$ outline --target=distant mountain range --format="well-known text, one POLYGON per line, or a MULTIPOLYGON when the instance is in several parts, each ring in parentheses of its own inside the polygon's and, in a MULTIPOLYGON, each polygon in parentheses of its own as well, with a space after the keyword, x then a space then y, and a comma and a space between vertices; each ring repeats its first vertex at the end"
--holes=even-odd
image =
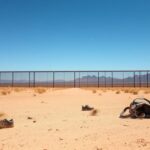
MULTIPOLYGON (((77 78, 76 77, 75 82, 86 83, 86 82, 91 83, 97 83, 98 81, 104 83, 102 82, 113 83, 111 82, 116 83, 122 83, 122 82, 126 83, 130 83, 134 82, 135 79, 135 82, 139 82, 141 81, 142 83, 147 82, 147 79, 150 81, 150 75, 149 73, 148 78, 147 75, 135 75, 135 78, 134 76, 126 77, 123 79, 124 78, 120 78, 114 77, 115 78, 110 77, 100 76, 98 80, 98 77, 94 75, 93 76, 87 75, 89 76, 82 76, 81 78, 77 78)), ((74 79, 66 80, 60 79, 62 80, 58 79, 55 79, 55 83, 68 82, 74 82, 74 79)), ((43 80, 45 79, 41 79, 41 81, 36 80, 36 83, 51 83, 53 82, 52 79, 48 81, 46 80, 48 79, 43 80)), ((21 79, 23 80, 14 80, 14 83, 27 83, 29 82, 28 78, 27 80, 21 79)), ((12 80, 8 79, 9 80, 4 79, 6 80, 1 79, 0 82, 1 83, 12 83, 12 80)), ((33 80, 30 80, 31 83, 33 83, 33 80)))

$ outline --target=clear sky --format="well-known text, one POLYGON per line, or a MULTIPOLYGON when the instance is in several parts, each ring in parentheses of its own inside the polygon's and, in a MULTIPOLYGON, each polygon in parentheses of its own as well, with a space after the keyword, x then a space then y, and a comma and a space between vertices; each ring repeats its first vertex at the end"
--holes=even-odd
POLYGON ((150 0, 0 0, 0 70, 101 70, 134 69, 150 69, 150 0))

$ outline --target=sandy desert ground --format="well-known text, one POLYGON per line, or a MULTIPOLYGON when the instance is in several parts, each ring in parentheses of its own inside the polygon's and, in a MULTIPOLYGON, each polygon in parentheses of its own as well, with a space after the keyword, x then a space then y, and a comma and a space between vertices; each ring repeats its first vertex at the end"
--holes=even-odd
POLYGON ((0 88, 0 109, 1 119, 6 118, 13 118, 15 122, 14 128, 0 129, 0 150, 150 150, 150 119, 121 119, 118 117, 123 108, 127 106, 134 98, 143 97, 150 99, 150 90, 143 89, 135 91, 127 89, 123 91, 119 89, 81 89, 77 88, 61 89, 20 89, 0 88), (91 116, 89 112, 85 112, 81 111, 81 106, 87 104, 94 107, 98 110, 97 116, 91 116))

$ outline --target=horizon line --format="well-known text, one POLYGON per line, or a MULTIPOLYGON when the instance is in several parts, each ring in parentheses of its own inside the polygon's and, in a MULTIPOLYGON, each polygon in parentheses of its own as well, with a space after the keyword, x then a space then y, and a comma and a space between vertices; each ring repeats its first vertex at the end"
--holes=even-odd
POLYGON ((2 72, 150 72, 150 70, 13 70, 15 71, 9 70, 11 71, 7 70, 0 70, 0 74, 2 72))

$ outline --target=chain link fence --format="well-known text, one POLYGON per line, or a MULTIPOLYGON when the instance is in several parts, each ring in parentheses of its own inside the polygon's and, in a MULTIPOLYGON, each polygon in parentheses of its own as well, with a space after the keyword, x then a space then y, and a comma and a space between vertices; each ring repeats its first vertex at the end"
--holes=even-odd
POLYGON ((150 71, 148 70, 134 70, 130 71, 126 70, 127 71, 1 71, 0 74, 0 86, 3 87, 54 87, 52 88, 59 87, 149 87, 150 85, 150 71))

